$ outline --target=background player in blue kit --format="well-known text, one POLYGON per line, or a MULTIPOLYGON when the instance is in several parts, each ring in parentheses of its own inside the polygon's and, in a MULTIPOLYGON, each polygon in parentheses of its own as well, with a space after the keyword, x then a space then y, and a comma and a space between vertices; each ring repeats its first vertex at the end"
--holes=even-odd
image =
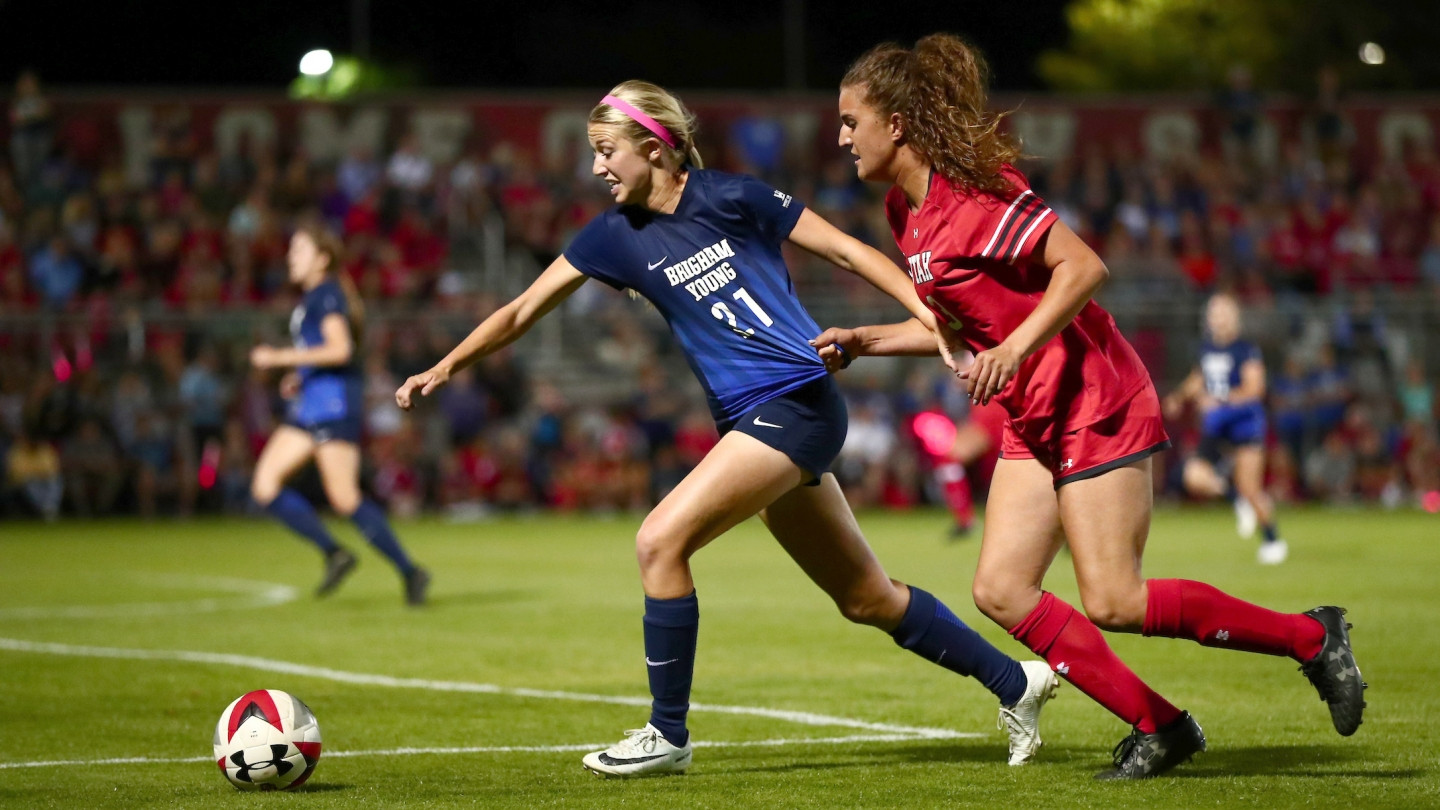
POLYGON ((283 483, 313 457, 329 501, 336 512, 351 519, 368 541, 394 564, 403 578, 406 601, 412 605, 424 604, 430 578, 428 572, 412 563, 393 532, 381 507, 362 493, 359 481, 361 428, 363 415, 363 379, 356 346, 363 321, 363 303, 348 282, 337 276, 341 248, 337 237, 318 227, 304 226, 293 235, 287 257, 290 281, 303 289, 303 298, 292 314, 290 325, 294 348, 256 346, 249 357, 253 366, 264 369, 292 369, 282 382, 282 393, 291 400, 286 422, 273 432, 257 462, 252 483, 252 498, 295 532, 315 543, 325 555, 325 572, 316 594, 323 597, 333 591, 358 563, 355 555, 335 541, 303 495, 283 483))
POLYGON ((1206 311, 1207 338, 1202 345, 1198 366, 1165 402, 1168 415, 1178 415, 1187 401, 1195 401, 1202 414, 1201 442, 1196 454, 1186 461, 1183 471, 1184 488, 1193 495, 1210 498, 1227 497, 1234 503, 1237 514, 1237 532, 1244 538, 1253 536, 1258 522, 1264 537, 1256 555, 1261 564, 1282 564, 1288 556, 1288 544, 1277 535, 1273 502, 1264 490, 1265 443, 1267 427, 1265 410, 1266 376, 1263 360, 1257 346, 1241 339, 1240 311, 1236 300, 1228 294, 1218 294, 1210 299, 1206 311), (1232 476, 1222 473, 1226 450, 1231 448, 1232 476))
POLYGON ((788 195, 749 177, 704 170, 694 146, 694 119, 675 97, 653 84, 635 81, 619 84, 590 112, 588 133, 595 154, 593 173, 607 181, 617 205, 590 222, 563 253, 524 293, 489 317, 432 369, 409 378, 396 393, 397 404, 409 410, 413 394, 428 395, 447 382, 452 374, 516 339, 591 277, 644 296, 664 316, 703 386, 722 437, 712 452, 647 515, 636 537, 645 598, 644 647, 653 702, 650 721, 613 747, 583 757, 586 768, 611 777, 679 773, 690 765, 692 751, 686 722, 700 616, 688 558, 718 536, 758 511, 777 541, 850 620, 883 628, 901 646, 961 674, 973 676, 998 696, 1010 738, 1011 764, 1022 764, 1039 748, 1038 713, 1059 683, 1044 662, 1016 662, 990 645, 930 594, 889 579, 865 541, 834 476, 826 472, 844 442, 845 407, 811 340, 820 330, 797 299, 780 250, 786 240, 859 275, 902 302, 932 330, 937 327, 904 273, 881 254, 844 234, 788 195))

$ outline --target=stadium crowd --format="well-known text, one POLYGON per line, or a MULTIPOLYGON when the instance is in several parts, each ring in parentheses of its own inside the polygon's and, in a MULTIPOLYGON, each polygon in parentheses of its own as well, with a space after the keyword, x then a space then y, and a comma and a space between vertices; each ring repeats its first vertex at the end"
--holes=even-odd
MULTIPOLYGON (((580 150, 568 161, 545 166, 509 143, 477 144, 451 165, 436 165, 407 134, 384 156, 357 149, 331 164, 311 160, 302 150, 243 148, 223 157, 197 141, 181 109, 157 119, 147 175, 139 184, 113 158, 91 166, 72 158, 38 80, 26 74, 9 101, 9 159, 0 161, 0 515, 125 512, 147 515, 250 510, 248 483, 258 450, 284 409, 274 378, 246 367, 246 353, 257 341, 284 342, 284 321, 298 298, 285 284, 285 245, 296 217, 317 214, 345 238, 347 273, 373 308, 362 349, 367 388, 366 482, 394 513, 439 509, 458 519, 502 509, 560 508, 610 510, 645 508, 662 495, 718 440, 698 389, 684 379, 655 313, 591 284, 565 306, 585 334, 565 347, 572 364, 537 367, 522 342, 461 375, 416 417, 397 410, 392 393, 403 378, 429 366, 501 300, 476 279, 482 256, 502 255, 506 282, 523 286, 608 199, 580 150), (572 384, 565 371, 580 363, 619 384, 600 395, 572 384)), ((1440 314, 1440 161, 1428 146, 1414 143, 1400 159, 1362 164, 1321 113, 1315 140, 1285 143, 1275 166, 1257 161, 1243 136, 1213 154, 1162 163, 1139 161, 1121 144, 1093 145, 1075 160, 1026 165, 1035 186, 1062 218, 1100 251, 1113 275, 1101 298, 1146 359, 1162 391, 1179 381, 1198 336, 1198 306, 1211 290, 1232 289, 1246 307, 1247 332, 1263 349, 1269 372, 1269 489, 1280 500, 1415 502, 1440 512, 1440 458, 1433 358, 1421 357, 1414 319, 1396 319, 1398 304, 1440 314)), ((856 504, 901 506, 942 498, 931 472, 943 459, 927 451, 912 425, 924 410, 967 420, 965 402, 939 365, 899 363, 892 379, 847 372, 851 430, 838 472, 856 504)), ((759 175, 807 202, 840 227, 895 255, 876 193, 857 184, 849 160, 753 148, 741 132, 711 137, 710 165, 759 175)), ((881 307, 876 292, 799 254, 789 257, 803 299, 839 303, 816 314, 881 307)), ((1193 419, 1170 425, 1180 451, 1166 455, 1157 488, 1177 493, 1176 461, 1195 447, 1193 419)))

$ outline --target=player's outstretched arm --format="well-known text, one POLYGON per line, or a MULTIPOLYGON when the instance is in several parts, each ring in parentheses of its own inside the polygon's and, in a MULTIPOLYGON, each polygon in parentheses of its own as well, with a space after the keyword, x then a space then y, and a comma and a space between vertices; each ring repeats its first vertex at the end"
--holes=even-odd
POLYGON ((321 320, 322 341, 319 345, 303 348, 278 348, 264 345, 255 347, 250 354, 250 361, 254 367, 264 369, 311 367, 328 367, 343 366, 349 363, 353 355, 354 347, 349 323, 343 314, 330 313, 321 320))
POLYGON ((862 356, 935 356, 939 350, 936 335, 915 318, 900 323, 863 326, 851 328, 830 327, 810 342, 831 372, 847 367, 851 361, 862 356))
POLYGON ((396 392, 396 402, 403 409, 408 410, 413 406, 412 395, 426 396, 447 383, 454 372, 464 369, 481 358, 513 342, 585 282, 587 278, 561 255, 546 269, 526 291, 487 318, 458 345, 431 369, 408 378, 396 392))
POLYGON ((788 239, 805 250, 862 278, 903 305, 919 323, 932 330, 937 329, 934 315, 919 299, 913 284, 905 272, 876 249, 841 231, 809 208, 803 211, 788 239))

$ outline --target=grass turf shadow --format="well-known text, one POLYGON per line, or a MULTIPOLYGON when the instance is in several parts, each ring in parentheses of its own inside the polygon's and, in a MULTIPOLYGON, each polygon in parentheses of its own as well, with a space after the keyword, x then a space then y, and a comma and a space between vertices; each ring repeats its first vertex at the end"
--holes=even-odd
POLYGON ((1365 753, 1342 746, 1314 744, 1306 745, 1215 747, 1174 771, 1174 776, 1182 778, 1205 778, 1247 776, 1275 776, 1325 778, 1350 777, 1359 778, 1412 779, 1424 776, 1426 771, 1419 769, 1366 770, 1355 765, 1364 765, 1365 753))

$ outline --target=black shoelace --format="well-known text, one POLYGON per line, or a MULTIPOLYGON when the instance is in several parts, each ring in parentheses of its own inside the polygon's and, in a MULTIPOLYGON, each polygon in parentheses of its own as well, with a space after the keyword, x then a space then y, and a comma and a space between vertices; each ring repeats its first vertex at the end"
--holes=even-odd
POLYGON ((1138 728, 1117 744, 1112 751, 1112 759, 1115 767, 1122 768, 1125 762, 1139 745, 1144 735, 1138 728))

